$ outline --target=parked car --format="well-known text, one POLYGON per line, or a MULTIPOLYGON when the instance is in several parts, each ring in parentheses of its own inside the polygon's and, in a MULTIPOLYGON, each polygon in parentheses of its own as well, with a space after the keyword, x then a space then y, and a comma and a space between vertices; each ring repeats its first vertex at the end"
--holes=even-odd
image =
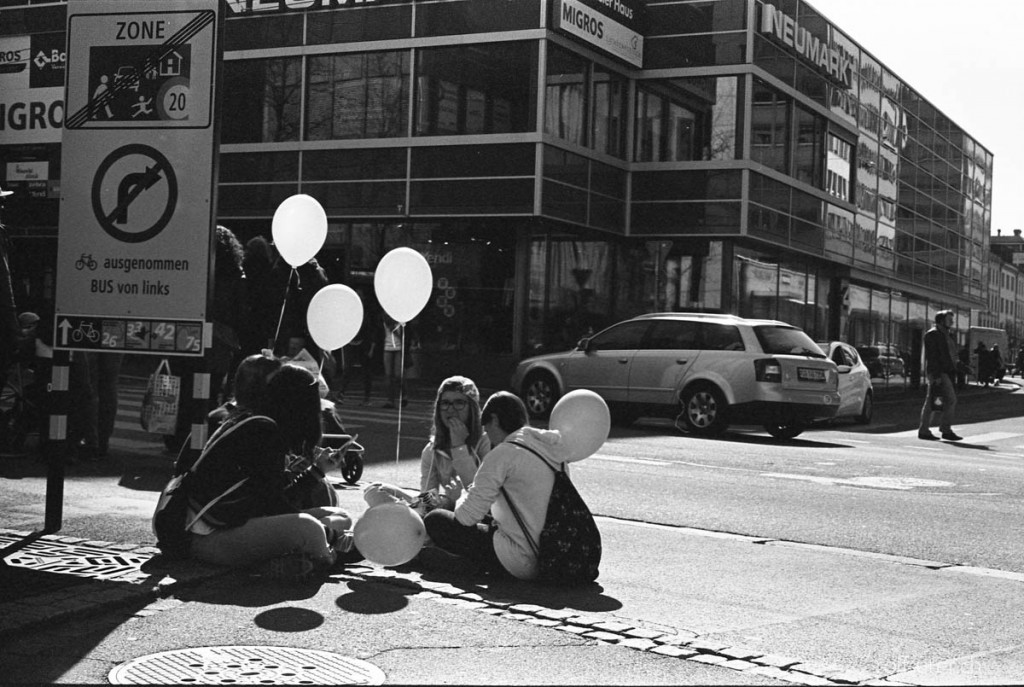
POLYGON ((855 348, 867 367, 872 378, 887 378, 891 376, 903 376, 905 372, 903 360, 896 346, 881 344, 870 346, 859 346, 855 348))
POLYGON ((873 411, 873 389, 870 372, 855 348, 844 342, 838 341, 819 342, 819 346, 837 366, 839 376, 838 391, 840 398, 840 406, 834 419, 851 418, 858 424, 867 424, 871 422, 873 411))
POLYGON ((545 418, 562 395, 579 388, 590 389, 605 398, 615 422, 626 425, 642 415, 674 416, 685 430, 700 435, 719 435, 731 424, 761 424, 774 438, 794 438, 813 422, 834 417, 839 407, 837 367, 801 329, 780 321, 744 319, 730 314, 659 313, 639 316, 613 325, 579 342, 574 350, 528 358, 518 364, 511 381, 512 388, 523 398, 532 417, 545 418))

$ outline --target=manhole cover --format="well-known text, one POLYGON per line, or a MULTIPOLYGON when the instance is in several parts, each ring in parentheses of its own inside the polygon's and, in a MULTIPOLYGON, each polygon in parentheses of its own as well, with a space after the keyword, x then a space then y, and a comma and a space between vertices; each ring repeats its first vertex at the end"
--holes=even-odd
POLYGON ((306 684, 311 685, 340 684, 379 685, 386 679, 383 671, 369 663, 324 651, 270 646, 222 646, 175 650, 140 657, 115 668, 107 677, 112 684, 306 684))

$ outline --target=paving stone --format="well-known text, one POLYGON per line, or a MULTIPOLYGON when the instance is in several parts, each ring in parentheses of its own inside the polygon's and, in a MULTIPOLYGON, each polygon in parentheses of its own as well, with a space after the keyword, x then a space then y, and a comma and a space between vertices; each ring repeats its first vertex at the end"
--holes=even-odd
POLYGON ((783 669, 786 669, 800 663, 801 660, 775 654, 768 654, 751 659, 751 661, 761 665, 783 669))
POLYGON ((790 670, 814 675, 824 677, 829 677, 835 674, 839 674, 847 671, 846 668, 830 664, 819 662, 801 662, 791 667, 790 670))
POLYGON ((591 631, 591 628, 583 626, 568 624, 561 624, 557 626, 559 630, 573 634, 581 635, 587 632, 591 631))
POLYGON ((604 631, 597 630, 585 633, 583 636, 591 639, 596 639, 611 642, 617 642, 621 639, 620 635, 604 631))
POLYGON ((677 658, 688 658, 697 655, 698 652, 690 649, 667 644, 655 646, 649 652, 677 658))
POLYGON ((481 612, 490 615, 501 615, 505 613, 504 609, 499 608, 495 608, 488 606, 478 609, 481 612))
POLYGON ((656 643, 649 639, 643 638, 629 638, 625 639, 622 639, 618 642, 619 646, 622 646, 635 649, 642 651, 646 651, 658 647, 656 643))
POLYGON ((559 620, 531 617, 526 621, 527 623, 545 627, 556 627, 562 624, 559 620))
POLYGON ((693 641, 696 635, 686 634, 666 634, 654 640, 660 644, 671 645, 675 646, 686 645, 693 641))
POLYGON ((787 681, 799 684, 815 686, 828 686, 837 684, 826 678, 810 674, 797 671, 786 671, 787 681))
POLYGON ((749 673, 764 676, 773 679, 787 681, 788 683, 791 674, 779 668, 771 666, 756 666, 748 671, 749 673))
POLYGON ((695 640, 688 643, 689 647, 705 653, 720 653, 728 647, 728 645, 704 640, 695 640))
POLYGON ((761 656, 761 652, 743 647, 735 646, 729 646, 718 652, 732 659, 744 660, 747 661, 752 660, 757 657, 761 656))
POLYGON ((757 667, 757 664, 745 660, 735 659, 731 659, 721 664, 724 667, 739 671, 745 671, 757 667))
POLYGON ((531 615, 505 611, 502 616, 510 619, 523 621, 532 619, 536 616, 531 615))
POLYGON ((842 672, 828 675, 830 680, 843 684, 860 684, 865 683, 875 678, 875 675, 859 670, 849 669, 842 672))
POLYGON ((595 629, 618 633, 623 633, 635 627, 633 625, 612 621, 605 621, 592 625, 595 629))
POLYGON ((560 620, 566 620, 576 615, 575 612, 562 609, 553 609, 545 608, 536 613, 538 616, 551 619, 560 620))
POLYGON ((460 594, 459 597, 467 600, 474 601, 484 601, 484 598, 480 594, 469 592, 465 592, 467 593, 460 594))
POLYGON ((541 611, 545 610, 545 607, 533 604, 515 604, 509 607, 509 610, 514 612, 521 613, 536 614, 541 611))
POLYGON ((726 657, 714 654, 699 653, 688 659, 686 659, 696 662, 714 665, 722 664, 730 660, 726 657))
POLYGON ((627 636, 655 640, 665 635, 665 633, 661 631, 641 628, 633 628, 624 632, 627 636))
POLYGON ((575 616, 572 616, 566 620, 574 624, 592 627, 599 623, 608 621, 606 617, 591 615, 579 615, 575 616))

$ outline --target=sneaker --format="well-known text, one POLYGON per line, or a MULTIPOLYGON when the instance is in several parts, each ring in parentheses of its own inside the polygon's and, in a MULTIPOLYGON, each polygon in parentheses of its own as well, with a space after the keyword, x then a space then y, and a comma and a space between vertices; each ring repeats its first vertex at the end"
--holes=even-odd
POLYGON ((924 432, 918 432, 918 438, 924 440, 930 440, 934 441, 940 438, 929 431, 924 432))
POLYGON ((941 433, 941 439, 949 441, 959 441, 964 438, 956 434, 951 430, 949 431, 945 431, 941 433))

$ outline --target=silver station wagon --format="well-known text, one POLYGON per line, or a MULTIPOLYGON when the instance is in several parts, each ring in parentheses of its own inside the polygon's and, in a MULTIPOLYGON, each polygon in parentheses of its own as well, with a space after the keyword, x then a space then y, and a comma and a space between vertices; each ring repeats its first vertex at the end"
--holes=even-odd
POLYGON ((589 389, 604 397, 617 424, 629 424, 642 415, 675 417, 679 428, 705 437, 722 433, 732 424, 760 425, 775 438, 793 439, 813 422, 834 418, 840 404, 837 367, 802 329, 780 321, 747 319, 731 315, 683 313, 655 313, 620 322, 580 341, 574 350, 528 358, 519 363, 511 379, 512 389, 522 397, 533 417, 545 418, 561 396, 576 389, 589 389))

